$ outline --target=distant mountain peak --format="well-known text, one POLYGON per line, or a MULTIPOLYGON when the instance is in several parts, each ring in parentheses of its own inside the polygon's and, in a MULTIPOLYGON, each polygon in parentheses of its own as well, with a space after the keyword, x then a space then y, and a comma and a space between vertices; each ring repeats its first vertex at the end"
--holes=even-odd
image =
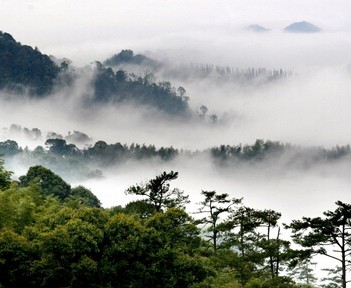
POLYGON ((245 30, 258 33, 267 32, 271 30, 269 29, 268 29, 260 25, 256 24, 252 24, 252 25, 247 26, 246 25, 245 30))
POLYGON ((297 22, 293 23, 286 27, 284 29, 285 32, 298 33, 317 33, 321 31, 321 29, 315 25, 311 23, 304 21, 300 22, 297 22))

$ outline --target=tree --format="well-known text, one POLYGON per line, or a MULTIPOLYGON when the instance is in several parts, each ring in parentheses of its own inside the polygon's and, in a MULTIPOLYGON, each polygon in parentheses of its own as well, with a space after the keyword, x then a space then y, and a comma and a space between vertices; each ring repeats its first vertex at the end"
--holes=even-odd
POLYGON ((36 225, 29 227, 26 232, 31 243, 33 243, 35 251, 35 260, 31 264, 31 279, 34 283, 34 287, 99 287, 99 272, 98 263, 100 259, 100 251, 104 235, 103 231, 107 221, 107 214, 101 209, 83 207, 76 209, 65 207, 55 211, 48 211, 38 219, 36 225))
POLYGON ((170 208, 164 213, 157 213, 148 219, 147 223, 147 227, 151 227, 155 229, 159 235, 158 238, 162 241, 165 248, 172 249, 178 249, 183 252, 193 255, 198 247, 199 249, 201 243, 200 232, 194 221, 184 210, 177 208, 170 208))
POLYGON ((170 189, 170 185, 169 182, 178 178, 178 172, 172 171, 168 173, 164 172, 160 175, 153 179, 149 180, 146 184, 136 185, 130 187, 126 190, 126 194, 130 194, 144 196, 147 198, 140 201, 150 204, 155 208, 156 213, 164 210, 170 208, 183 208, 185 204, 189 203, 189 196, 185 195, 183 191, 179 190, 178 188, 170 189))
POLYGON ((201 105, 199 109, 200 114, 200 118, 203 119, 204 119, 207 112, 208 112, 208 108, 204 105, 201 105))
POLYGON ((45 143, 45 145, 47 145, 50 153, 60 156, 70 156, 79 154, 79 149, 73 144, 68 144, 67 145, 66 140, 60 139, 48 139, 45 143))
POLYGON ((340 266, 338 266, 334 268, 329 268, 323 269, 321 270, 327 272, 327 276, 321 279, 322 284, 321 285, 322 288, 338 288, 342 285, 341 276, 341 270, 342 270, 340 266))
POLYGON ((199 243, 198 230, 190 223, 188 223, 188 217, 184 211, 177 209, 170 209, 163 213, 158 213, 151 217, 147 221, 143 221, 132 216, 119 213, 111 217, 108 222, 104 231, 105 239, 102 249, 101 270, 102 277, 104 284, 99 287, 137 287, 173 288, 176 287, 182 288, 199 287, 191 285, 201 282, 210 274, 210 270, 206 266, 202 258, 192 254, 192 248, 197 248, 195 243, 199 243), (189 243, 190 247, 186 247, 189 243))
POLYGON ((350 232, 351 228, 351 205, 338 201, 335 204, 339 207, 334 211, 327 211, 323 213, 325 217, 324 218, 318 217, 314 218, 304 217, 300 220, 294 220, 288 227, 292 229, 293 234, 292 236, 295 242, 308 249, 311 254, 321 254, 337 261, 341 267, 341 279, 342 287, 346 288, 347 282, 347 267, 351 261, 349 260, 351 249, 351 236, 350 232))
POLYGON ((3 159, 0 158, 0 190, 3 190, 9 188, 11 181, 11 177, 13 173, 12 171, 9 171, 4 168, 4 163, 3 159))
POLYGON ((22 150, 20 147, 19 147, 17 142, 12 140, 7 140, 3 142, 0 142, 0 155, 9 156, 13 156, 23 151, 22 150))
POLYGON ((32 182, 37 182, 41 186, 43 195, 53 195, 58 197, 62 200, 67 197, 71 195, 71 189, 70 185, 65 182, 62 178, 54 173, 50 170, 42 166, 41 165, 30 167, 26 175, 19 177, 20 182, 20 186, 24 187, 28 186, 32 182))
POLYGON ((318 279, 314 274, 314 270, 312 267, 316 265, 318 263, 313 262, 312 263, 310 259, 306 259, 304 260, 299 262, 294 269, 289 272, 288 275, 296 279, 301 283, 306 285, 309 287, 315 283, 318 279))
POLYGON ((71 190, 71 194, 70 199, 72 201, 78 201, 79 205, 84 205, 92 207, 101 208, 101 203, 99 199, 88 189, 83 186, 79 185, 71 190))
POLYGON ((237 260, 230 265, 236 270, 240 283, 244 285, 253 277, 263 276, 273 278, 278 277, 282 264, 287 264, 296 257, 294 251, 290 249, 290 242, 280 238, 280 228, 278 224, 281 214, 272 210, 258 210, 247 207, 241 207, 232 210, 227 219, 222 225, 224 233, 222 242, 222 246, 237 252, 237 260), (275 231, 275 236, 272 235, 275 231))
POLYGON ((239 207, 238 209, 232 210, 227 220, 224 225, 224 238, 223 243, 226 248, 238 252, 235 257, 235 261, 229 262, 232 268, 236 270, 240 283, 244 285, 253 277, 258 265, 263 265, 264 260, 264 256, 262 256, 262 251, 259 251, 258 243, 262 238, 257 231, 257 230, 262 224, 261 214, 259 210, 247 207, 239 207))
POLYGON ((241 204, 242 199, 238 199, 234 198, 230 199, 228 193, 218 194, 217 195, 216 191, 206 191, 202 190, 202 194, 206 197, 201 203, 200 201, 201 206, 197 212, 201 214, 206 212, 207 216, 201 219, 198 223, 204 224, 207 232, 211 232, 207 236, 213 245, 214 252, 216 253, 218 248, 218 243, 219 237, 224 232, 220 229, 225 226, 220 222, 220 216, 227 215, 232 211, 232 206, 235 205, 241 204))
POLYGON ((31 252, 31 243, 24 237, 10 230, 6 229, 1 229, 0 232, 0 287, 8 287, 12 288, 19 287, 28 287, 29 273, 29 263, 31 252))

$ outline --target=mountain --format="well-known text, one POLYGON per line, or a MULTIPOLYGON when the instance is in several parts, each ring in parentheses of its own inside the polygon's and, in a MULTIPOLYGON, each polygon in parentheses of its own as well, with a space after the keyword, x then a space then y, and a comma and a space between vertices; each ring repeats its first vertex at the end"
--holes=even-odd
POLYGON ((291 24, 288 26, 284 28, 285 33, 286 32, 295 33, 317 33, 321 31, 321 29, 313 24, 305 21, 301 22, 298 22, 291 24))
POLYGON ((268 29, 262 26, 257 24, 253 24, 253 25, 246 26, 244 29, 248 31, 254 32, 257 33, 268 32, 271 30, 269 29, 268 29))
POLYGON ((0 89, 5 89, 18 92, 24 92, 26 88, 30 95, 43 95, 49 93, 51 90, 55 79, 59 72, 59 67, 46 55, 41 53, 37 48, 33 49, 32 47, 19 43, 9 34, 0 31, 0 89))

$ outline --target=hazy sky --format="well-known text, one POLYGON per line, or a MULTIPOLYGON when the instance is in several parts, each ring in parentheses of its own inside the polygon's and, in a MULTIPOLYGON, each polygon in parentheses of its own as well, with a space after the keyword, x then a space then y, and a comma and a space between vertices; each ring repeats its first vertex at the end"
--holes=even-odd
MULTIPOLYGON (((117 52, 124 48, 133 48, 138 50, 182 48, 187 49, 206 46, 212 52, 224 50, 227 54, 234 50, 241 56, 240 50, 246 50, 246 53, 254 53, 271 58, 276 54, 276 49, 270 54, 262 54, 257 51, 262 49, 267 52, 275 46, 286 57, 296 56, 283 51, 291 47, 290 40, 273 37, 253 39, 239 40, 238 32, 243 26, 256 23, 272 29, 276 32, 293 22, 305 20, 311 22, 320 27, 327 33, 347 33, 351 30, 351 19, 348 14, 351 9, 351 1, 347 0, 244 0, 222 0, 218 1, 200 0, 147 0, 116 1, 108 0, 99 1, 37 0, 22 1, 18 0, 1 0, 0 29, 10 33, 20 42, 41 48, 42 52, 70 58, 76 63, 82 65, 117 52)), ((340 53, 335 42, 347 41, 345 34, 340 34, 330 39, 334 44, 327 48, 340 53)), ((306 39, 296 39, 292 43, 298 45, 297 49, 304 45, 310 45, 306 39)), ((240 61, 231 55, 228 59, 240 61)), ((216 56, 223 53, 212 53, 216 56)))

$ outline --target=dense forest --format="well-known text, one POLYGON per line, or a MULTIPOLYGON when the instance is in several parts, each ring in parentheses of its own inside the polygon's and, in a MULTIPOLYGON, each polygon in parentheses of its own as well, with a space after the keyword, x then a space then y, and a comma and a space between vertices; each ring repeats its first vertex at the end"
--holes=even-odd
POLYGON ((16 92, 28 92, 32 95, 39 95, 48 94, 52 89, 56 78, 59 72, 59 67, 56 66, 49 56, 41 54, 37 48, 33 49, 32 47, 16 42, 14 38, 9 34, 0 31, 0 89, 14 90, 16 92))
POLYGON ((48 169, 41 166, 33 166, 17 182, 11 179, 12 172, 4 169, 4 161, 0 161, 0 286, 5 287, 215 287, 292 287, 316 287, 317 279, 314 270, 313 255, 320 254, 340 260, 340 266, 329 268, 337 273, 323 279, 322 287, 346 287, 347 266, 351 239, 347 230, 351 228, 349 220, 351 205, 338 201, 336 211, 326 211, 322 217, 302 218, 284 226, 280 221, 281 213, 271 210, 259 210, 244 206, 243 198, 231 198, 228 194, 205 190, 201 191, 202 199, 193 217, 185 208, 189 201, 188 196, 177 188, 171 188, 170 183, 178 178, 178 172, 164 172, 145 183, 131 186, 124 192, 141 197, 123 207, 102 208, 100 202, 89 190, 82 186, 73 188, 60 177, 48 169), (292 239, 300 248, 292 248, 292 242, 281 237, 283 228, 291 232, 292 239), (332 254, 324 245, 334 247, 332 254))

